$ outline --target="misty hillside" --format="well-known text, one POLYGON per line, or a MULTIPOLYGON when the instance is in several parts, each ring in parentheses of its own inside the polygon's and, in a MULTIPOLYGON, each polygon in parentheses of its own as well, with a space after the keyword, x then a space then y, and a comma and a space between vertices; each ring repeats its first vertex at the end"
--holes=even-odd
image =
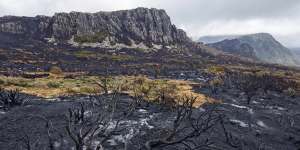
POLYGON ((196 41, 200 42, 204 42, 202 43, 207 44, 219 42, 228 39, 226 40, 234 39, 240 36, 238 35, 216 35, 214 36, 203 36, 201 37, 196 41))
POLYGON ((291 51, 276 40, 272 35, 265 33, 257 33, 259 34, 254 34, 241 36, 233 39, 227 39, 220 42, 214 43, 209 44, 209 46, 214 47, 222 51, 223 51, 234 54, 255 59, 263 62, 270 63, 278 64, 295 66, 299 64, 294 56, 291 51))
POLYGON ((297 57, 295 58, 299 60, 300 56, 299 58, 300 54, 300 48, 291 48, 291 49, 296 56, 297 57))

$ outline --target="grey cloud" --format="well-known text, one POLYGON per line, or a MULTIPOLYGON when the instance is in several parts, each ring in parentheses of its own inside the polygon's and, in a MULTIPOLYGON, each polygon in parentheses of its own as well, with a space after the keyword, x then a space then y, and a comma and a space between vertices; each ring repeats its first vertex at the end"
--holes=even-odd
POLYGON ((223 19, 244 19, 262 17, 282 17, 296 13, 300 14, 294 9, 300 5, 300 0, 184 0, 186 1, 180 0, 153 0, 146 4, 157 7, 161 7, 167 9, 170 14, 175 16, 176 14, 175 20, 183 21, 200 22, 205 22, 210 20, 223 19))

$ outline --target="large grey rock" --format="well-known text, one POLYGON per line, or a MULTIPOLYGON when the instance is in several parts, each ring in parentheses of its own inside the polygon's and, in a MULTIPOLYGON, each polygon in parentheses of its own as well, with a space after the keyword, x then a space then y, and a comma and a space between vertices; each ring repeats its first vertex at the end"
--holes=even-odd
POLYGON ((164 10, 141 8, 110 12, 86 13, 77 12, 65 13, 57 13, 52 17, 41 16, 33 17, 20 17, 8 16, 0 18, 0 34, 10 34, 38 39, 53 38, 58 41, 63 42, 70 40, 75 36, 83 36, 96 35, 99 33, 105 33, 109 40, 116 42, 126 43, 129 41, 133 41, 137 43, 142 42, 167 45, 182 43, 186 42, 190 40, 184 31, 176 28, 171 22, 170 18, 164 10))

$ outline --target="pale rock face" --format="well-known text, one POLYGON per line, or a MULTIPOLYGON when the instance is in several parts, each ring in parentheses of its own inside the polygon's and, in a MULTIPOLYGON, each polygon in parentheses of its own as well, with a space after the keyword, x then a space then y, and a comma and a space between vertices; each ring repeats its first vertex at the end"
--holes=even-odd
POLYGON ((8 32, 16 34, 21 34, 23 31, 22 25, 19 23, 11 22, 7 22, 2 24, 1 23, 0 30, 2 32, 8 32))
POLYGON ((143 42, 148 44, 165 45, 169 45, 183 43, 191 41, 183 30, 177 29, 171 22, 170 18, 164 10, 141 8, 135 9, 109 12, 87 13, 75 12, 67 13, 57 13, 52 17, 41 16, 33 17, 19 17, 9 16, 0 18, 0 34, 6 33, 20 35, 36 39, 52 38, 61 42, 66 42, 72 39, 72 37, 77 36, 91 35, 99 33, 104 33, 113 38, 109 38, 110 42, 121 43, 127 43, 132 40, 136 43, 140 43, 143 42))

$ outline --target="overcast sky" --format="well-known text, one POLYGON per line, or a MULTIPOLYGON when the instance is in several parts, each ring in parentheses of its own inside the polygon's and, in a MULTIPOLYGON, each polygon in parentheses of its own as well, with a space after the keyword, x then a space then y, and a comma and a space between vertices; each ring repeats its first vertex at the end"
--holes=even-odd
POLYGON ((140 7, 152 7, 164 9, 168 12, 174 24, 181 28, 186 30, 189 36, 195 39, 201 36, 210 35, 244 34, 260 32, 268 32, 272 34, 281 42, 290 47, 300 47, 300 0, 0 0, 0 15, 11 15, 34 16, 39 14, 48 15, 52 15, 56 12, 60 12, 81 11, 88 12, 107 11, 140 7))

